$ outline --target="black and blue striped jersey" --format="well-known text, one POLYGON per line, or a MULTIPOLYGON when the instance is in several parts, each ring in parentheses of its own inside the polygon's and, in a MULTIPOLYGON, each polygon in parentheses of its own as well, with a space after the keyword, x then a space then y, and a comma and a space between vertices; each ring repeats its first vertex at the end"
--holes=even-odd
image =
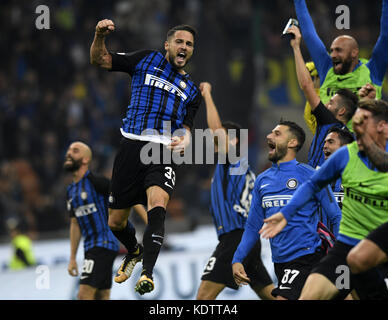
POLYGON ((202 99, 199 89, 190 78, 188 74, 182 75, 172 66, 160 52, 149 50, 143 50, 130 53, 111 53, 112 59, 112 67, 110 71, 120 71, 128 73, 131 77, 131 93, 130 100, 125 117, 122 124, 122 132, 131 134, 140 135, 143 133, 156 134, 151 131, 156 129, 158 134, 172 135, 177 129, 182 129, 184 124, 192 129, 193 121, 202 99))
POLYGON ((254 186, 255 178, 254 173, 250 170, 248 165, 246 166, 247 170, 244 170, 242 174, 233 174, 232 168, 239 168, 244 158, 235 164, 222 164, 218 163, 213 176, 211 186, 211 201, 210 210, 217 233, 217 237, 236 229, 244 229, 244 228, 249 211, 252 197, 251 192, 254 186))
POLYGON ((325 161, 324 157, 323 148, 327 134, 330 129, 335 126, 341 128, 347 128, 343 123, 336 119, 334 115, 320 102, 320 103, 312 113, 316 117, 317 123, 317 128, 313 140, 309 149, 308 156, 308 163, 311 167, 316 168, 322 166, 323 162, 325 161))
POLYGON ((80 228, 83 238, 85 252, 94 247, 101 247, 116 251, 120 250, 118 241, 108 226, 108 210, 109 180, 103 177, 96 177, 88 170, 81 180, 76 183, 74 182, 67 187, 67 209, 72 217, 76 218, 80 228))

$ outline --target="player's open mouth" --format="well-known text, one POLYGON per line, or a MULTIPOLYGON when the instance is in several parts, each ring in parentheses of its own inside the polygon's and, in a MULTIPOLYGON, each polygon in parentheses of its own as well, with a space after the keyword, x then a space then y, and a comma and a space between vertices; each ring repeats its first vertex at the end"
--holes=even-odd
POLYGON ((186 54, 182 52, 181 52, 177 54, 177 61, 180 62, 184 62, 186 57, 186 54))
POLYGON ((276 145, 276 144, 271 141, 267 141, 268 147, 271 149, 275 149, 276 145))
POLYGON ((65 159, 65 163, 69 162, 73 163, 75 161, 70 157, 66 157, 65 159))
POLYGON ((330 157, 331 153, 332 152, 326 151, 324 151, 324 155, 326 158, 330 157))
POLYGON ((269 153, 273 153, 275 151, 276 145, 276 144, 270 141, 267 141, 268 146, 270 150, 269 149, 269 153))
POLYGON ((333 62, 333 67, 336 69, 338 69, 342 67, 342 61, 340 60, 335 60, 331 61, 333 62))

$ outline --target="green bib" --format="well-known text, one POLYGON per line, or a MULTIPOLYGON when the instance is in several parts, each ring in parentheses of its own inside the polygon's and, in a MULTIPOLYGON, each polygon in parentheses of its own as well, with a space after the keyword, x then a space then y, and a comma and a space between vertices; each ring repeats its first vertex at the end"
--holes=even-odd
POLYGON ((342 211, 342 217, 340 225, 340 233, 347 236, 358 239, 363 239, 373 230, 382 224, 388 221, 388 173, 377 172, 369 169, 358 156, 359 149, 356 140, 347 146, 349 154, 349 161, 344 170, 342 176, 342 183, 344 190, 344 195, 342 211))
MULTIPOLYGON (((32 246, 31 241, 27 236, 23 235, 18 235, 12 240, 12 244, 15 250, 16 249, 21 249, 24 253, 27 260, 31 265, 35 264, 35 258, 32 250, 32 246)), ((14 270, 22 269, 26 267, 25 263, 21 260, 14 254, 12 257, 10 264, 10 268, 14 270)))
POLYGON ((346 88, 357 94, 359 89, 365 84, 370 83, 376 88, 376 98, 381 100, 382 94, 382 87, 373 83, 370 76, 370 71, 366 64, 368 60, 364 59, 360 59, 361 65, 357 69, 352 72, 348 73, 344 75, 338 75, 334 73, 333 67, 330 68, 320 88, 320 93, 319 93, 321 101, 325 104, 334 96, 339 89, 346 88))

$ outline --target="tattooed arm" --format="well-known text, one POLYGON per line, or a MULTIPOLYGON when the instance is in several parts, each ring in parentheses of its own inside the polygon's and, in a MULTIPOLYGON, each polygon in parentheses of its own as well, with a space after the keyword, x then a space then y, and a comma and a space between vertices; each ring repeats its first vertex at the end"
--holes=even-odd
MULTIPOLYGON (((366 127, 366 123, 365 119, 353 118, 353 127, 355 134, 356 132, 357 137, 363 146, 365 152, 370 160, 377 169, 382 172, 388 172, 388 155, 387 148, 384 150, 379 147, 365 129, 366 127)), ((388 125, 386 122, 384 130, 386 139, 388 136, 388 125)))
POLYGON ((388 172, 388 152, 385 151, 378 147, 378 146, 373 140, 370 136, 369 134, 365 133, 360 138, 361 142, 368 157, 377 169, 382 172, 388 172))
POLYGON ((98 66, 105 69, 112 69, 112 57, 106 48, 105 43, 105 37, 110 33, 115 30, 115 27, 113 21, 106 19, 99 21, 96 27, 95 32, 94 38, 90 50, 90 60, 91 64, 98 66))

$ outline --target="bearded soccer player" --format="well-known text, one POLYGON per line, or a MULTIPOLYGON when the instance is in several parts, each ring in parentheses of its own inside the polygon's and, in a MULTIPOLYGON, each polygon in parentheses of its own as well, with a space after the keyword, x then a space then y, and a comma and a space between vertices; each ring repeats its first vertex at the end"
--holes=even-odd
MULTIPOLYGON (((374 267, 382 265, 383 272, 387 274, 388 250, 388 240, 387 236, 388 232, 388 222, 383 224, 376 229, 369 233, 367 237, 359 242, 349 253, 347 257, 347 262, 351 270, 355 275, 369 270, 374 267)), ((367 119, 359 118, 359 121, 354 121, 353 124, 354 129, 364 150, 377 169, 382 172, 388 172, 388 153, 380 148, 373 139, 368 132, 367 127, 369 124, 367 119)), ((388 139, 388 123, 385 123, 384 130, 385 138, 388 139)), ((373 94, 372 97, 374 99, 373 94)))
POLYGON ((305 0, 294 0, 295 9, 300 28, 304 39, 313 61, 317 69, 320 80, 320 91, 319 96, 325 105, 336 93, 339 89, 346 88, 355 93, 368 82, 376 86, 377 98, 381 100, 381 91, 383 79, 388 66, 388 55, 386 54, 388 49, 388 0, 383 0, 380 30, 380 34, 371 56, 369 60, 359 58, 359 49, 357 41, 353 37, 346 35, 342 35, 334 39, 330 47, 330 53, 328 53, 325 46, 319 37, 315 29, 306 5, 305 0))
MULTIPOLYGON (((233 257, 233 273, 237 284, 247 284, 250 280, 242 263, 243 259, 247 256, 253 246, 260 237, 258 233, 266 218, 272 215, 285 206, 294 193, 299 189, 303 182, 308 180, 315 171, 311 166, 300 163, 296 160, 296 155, 303 145, 305 138, 305 133, 296 123, 288 121, 281 121, 267 137, 269 149, 268 158, 272 163, 272 167, 259 175, 256 179, 252 193, 252 202, 242 239, 233 257)), ((304 283, 311 270, 326 253, 322 248, 322 241, 317 231, 320 209, 330 215, 329 219, 334 226, 334 234, 337 235, 341 216, 341 212, 335 200, 330 187, 323 190, 298 211, 296 219, 281 233, 270 242, 275 272, 278 279, 278 287, 272 291, 272 295, 279 299, 297 300, 299 296, 304 283)))
POLYGON ((76 255, 82 235, 84 239, 84 253, 85 257, 81 275, 78 296, 79 300, 109 299, 112 280, 112 271, 113 263, 119 249, 119 245, 117 240, 108 226, 108 209, 107 205, 109 190, 109 180, 104 177, 99 177, 90 172, 89 167, 92 157, 91 149, 84 143, 78 141, 71 144, 66 153, 64 164, 64 169, 72 174, 73 178, 73 182, 67 187, 67 208, 71 215, 70 230, 70 245, 71 249, 70 260, 68 267, 68 273, 72 276, 78 276, 78 268, 76 260, 76 255))
POLYGON ((358 98, 356 94, 347 89, 340 89, 325 105, 321 100, 316 90, 315 86, 308 70, 305 65, 300 46, 301 40, 301 34, 299 28, 295 26, 291 26, 286 32, 293 34, 294 38, 290 42, 291 47, 293 48, 296 71, 298 82, 311 108, 312 113, 315 117, 316 123, 316 128, 313 140, 309 149, 308 158, 308 164, 315 168, 321 166, 325 159, 323 151, 325 140, 329 130, 334 126, 341 128, 347 128, 356 109, 358 98))
POLYGON ((180 25, 169 30, 164 44, 165 54, 154 50, 143 50, 127 53, 112 53, 107 50, 105 44, 105 37, 116 28, 113 21, 107 19, 98 22, 90 52, 91 63, 109 71, 118 71, 128 73, 131 77, 131 92, 130 101, 121 128, 122 140, 114 162, 109 203, 109 225, 115 235, 129 251, 115 277, 115 282, 122 283, 131 276, 135 264, 143 260, 143 269, 135 289, 140 295, 154 290, 153 270, 164 239, 164 224, 167 205, 175 187, 177 165, 173 162, 172 152, 181 154, 190 142, 190 133, 194 119, 202 98, 199 90, 184 69, 193 54, 196 32, 192 26, 180 25), (148 223, 143 236, 143 246, 137 243, 134 230, 127 225, 130 206, 141 203, 147 206, 148 223), (151 146, 151 151, 160 150, 158 160, 148 163, 141 156, 143 148, 151 146), (179 129, 180 135, 171 137, 179 129))

